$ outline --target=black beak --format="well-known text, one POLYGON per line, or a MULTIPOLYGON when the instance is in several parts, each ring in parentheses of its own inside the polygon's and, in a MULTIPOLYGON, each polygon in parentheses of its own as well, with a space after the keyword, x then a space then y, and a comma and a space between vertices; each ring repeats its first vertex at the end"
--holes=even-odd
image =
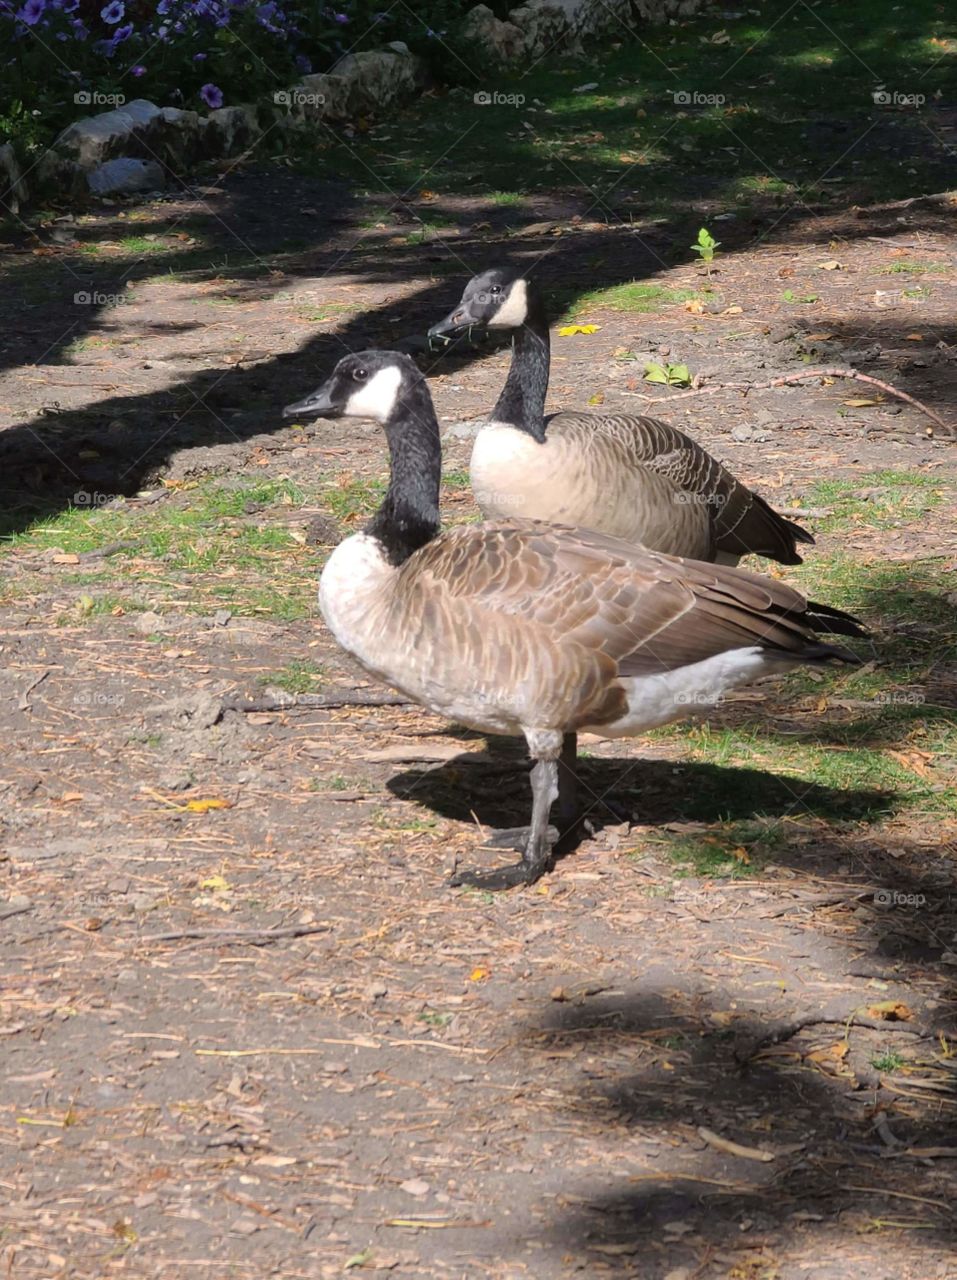
POLYGON ((328 418, 340 416, 340 409, 331 400, 329 390, 329 383, 327 382, 305 398, 284 408, 283 413, 284 418, 296 417, 307 418, 328 418))
POLYGON ((432 326, 428 332, 428 338, 443 337, 451 337, 465 330, 476 323, 466 306, 460 303, 445 319, 432 326))

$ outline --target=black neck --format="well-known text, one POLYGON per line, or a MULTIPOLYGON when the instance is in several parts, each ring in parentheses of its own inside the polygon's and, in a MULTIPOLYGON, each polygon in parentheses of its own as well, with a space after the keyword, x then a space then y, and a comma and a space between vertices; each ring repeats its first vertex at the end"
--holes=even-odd
POLYGON ((365 530, 382 544, 390 563, 398 567, 418 549, 430 541, 439 531, 439 494, 441 474, 441 449, 438 424, 431 398, 424 379, 420 377, 413 385, 403 384, 392 415, 384 425, 390 452, 391 474, 389 487, 382 504, 365 530))
POLYGON ((544 408, 549 376, 550 351, 548 325, 542 298, 532 284, 526 283, 528 312, 525 322, 515 335, 511 365, 506 382, 492 415, 492 420, 506 423, 526 432, 541 443, 545 440, 544 408))

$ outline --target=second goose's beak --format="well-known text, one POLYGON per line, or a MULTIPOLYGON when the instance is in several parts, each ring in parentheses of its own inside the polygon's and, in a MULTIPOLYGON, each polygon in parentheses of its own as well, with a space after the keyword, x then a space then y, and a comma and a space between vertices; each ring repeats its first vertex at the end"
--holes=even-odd
POLYGON ((466 329, 475 323, 474 319, 469 312, 467 306, 460 304, 444 319, 432 326, 428 332, 428 338, 443 337, 451 337, 466 329))
POLYGON ((315 391, 303 399, 284 408, 283 417, 323 418, 336 417, 340 415, 340 409, 333 402, 330 396, 330 383, 326 382, 315 391))

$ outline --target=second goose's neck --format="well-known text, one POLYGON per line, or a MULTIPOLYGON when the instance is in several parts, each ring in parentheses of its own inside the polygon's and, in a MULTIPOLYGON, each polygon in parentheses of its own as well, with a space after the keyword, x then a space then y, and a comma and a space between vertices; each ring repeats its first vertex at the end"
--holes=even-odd
POLYGON ((524 323, 515 334, 511 364, 506 383, 491 416, 494 421, 508 424, 524 431, 540 442, 545 441, 544 409, 549 377, 550 350, 548 325, 542 300, 536 291, 528 287, 528 313, 524 323))
POLYGON ((390 453, 391 473, 389 487, 381 505, 365 531, 381 543, 390 562, 397 567, 439 533, 439 494, 441 475, 441 449, 438 424, 431 399, 424 378, 411 385, 403 384, 394 410, 385 427, 390 453))

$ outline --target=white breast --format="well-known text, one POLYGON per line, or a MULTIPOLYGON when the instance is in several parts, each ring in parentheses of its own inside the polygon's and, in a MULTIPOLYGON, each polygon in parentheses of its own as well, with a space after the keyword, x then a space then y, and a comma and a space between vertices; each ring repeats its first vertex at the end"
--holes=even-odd
POLYGON ((345 540, 333 551, 320 577, 319 590, 319 604, 323 617, 339 644, 366 666, 374 663, 378 628, 375 624, 375 616, 380 610, 397 571, 385 558, 381 544, 368 534, 360 533, 345 540))

